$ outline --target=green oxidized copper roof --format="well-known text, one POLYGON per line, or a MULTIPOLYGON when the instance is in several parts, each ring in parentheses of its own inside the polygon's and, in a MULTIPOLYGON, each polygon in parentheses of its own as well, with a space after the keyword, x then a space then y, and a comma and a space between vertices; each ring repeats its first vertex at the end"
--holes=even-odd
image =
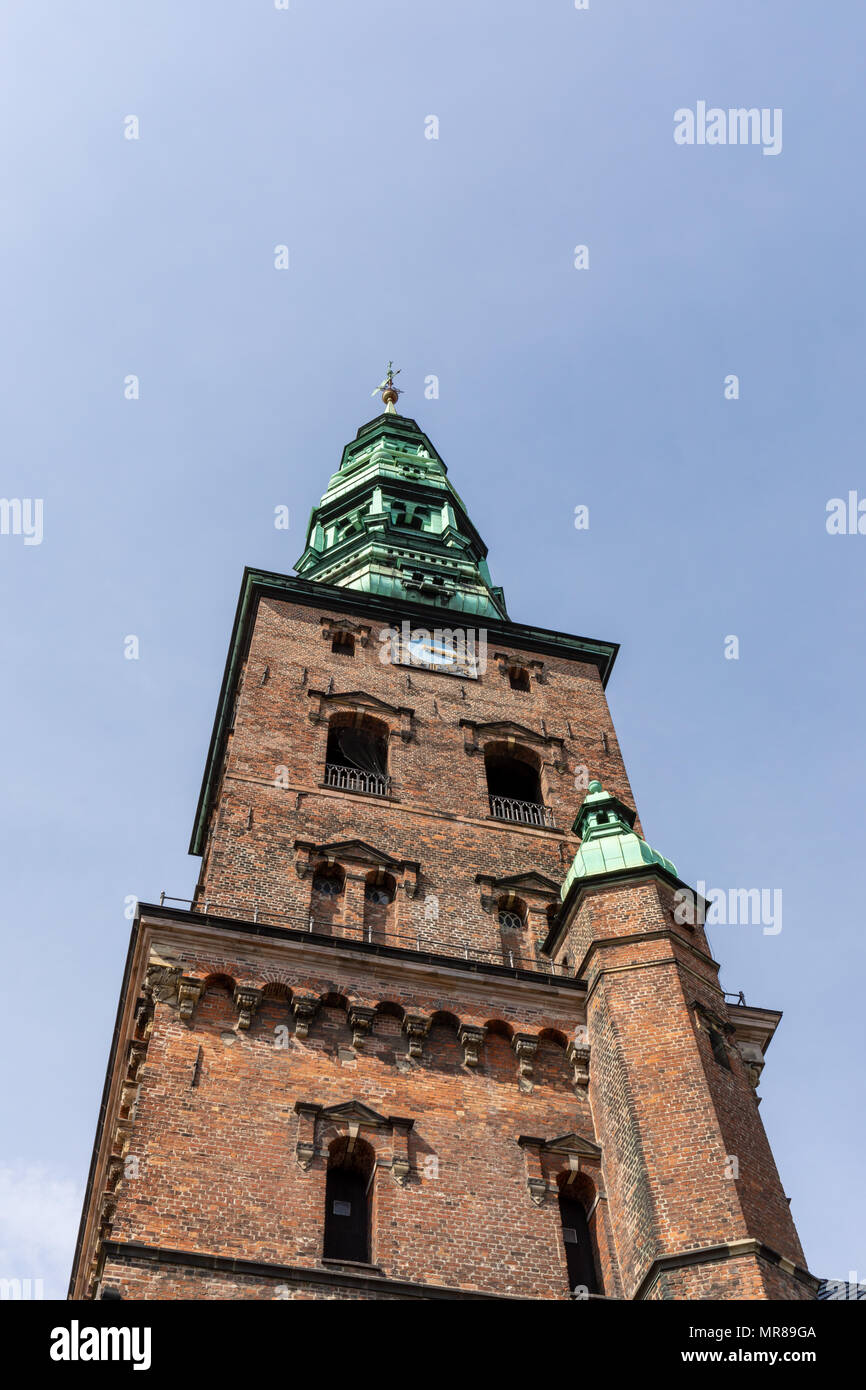
POLYGON ((332 476, 321 502, 311 513, 306 547, 296 566, 298 574, 308 579, 391 598, 404 599, 490 618, 508 618, 502 589, 492 585, 486 559, 487 549, 469 517, 464 504, 448 479, 445 464, 415 421, 389 410, 360 428, 355 439, 344 449, 339 470, 332 476))
POLYGON ((600 781, 592 780, 571 829, 581 838, 581 844, 562 887, 561 896, 564 901, 575 880, 607 873, 616 873, 646 865, 658 865, 673 876, 677 877, 675 865, 656 851, 633 829, 636 812, 604 790, 600 781))

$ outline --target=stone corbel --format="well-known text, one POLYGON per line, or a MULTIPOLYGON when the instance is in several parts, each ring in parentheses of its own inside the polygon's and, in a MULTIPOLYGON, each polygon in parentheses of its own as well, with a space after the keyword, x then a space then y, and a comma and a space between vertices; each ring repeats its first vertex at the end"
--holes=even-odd
POLYGON ((112 1155, 109 1159, 106 1172, 106 1178, 107 1190, 114 1191, 117 1187, 124 1173, 124 1165, 123 1161, 120 1157, 112 1155))
POLYGON ((319 1008, 319 1000, 317 996, 311 995, 295 995, 292 1001, 292 1009, 296 1019, 296 1036, 303 1039, 307 1038, 309 1031, 309 1027, 319 1008))
POLYGON ((305 1171, 309 1169, 315 1156, 315 1129, 317 1117, 321 1109, 320 1105, 297 1102, 294 1109, 298 1115, 298 1126, 296 1142, 296 1157, 299 1164, 305 1171))
POLYGON ((421 1058, 424 1040, 429 1032, 431 1024, 429 1019, 422 1014, 407 1013, 404 1017, 402 1027, 408 1038, 408 1057, 416 1059, 421 1058))
POLYGON ((418 883, 420 866, 417 862, 411 861, 404 861, 402 865, 402 873, 401 882, 404 893, 410 898, 416 898, 418 891, 418 883))
POLYGON ((531 1200, 535 1206, 542 1206, 546 1200, 548 1185, 543 1169, 541 1154, 544 1144, 544 1140, 528 1136, 521 1136, 517 1141, 524 1153, 527 1186, 531 1200))
POLYGON ((262 996, 262 990, 253 988, 236 986, 234 993, 234 1000, 239 1013, 238 1024, 239 1029, 246 1031, 250 1028, 253 1014, 258 1007, 262 996))
POLYGON ((573 1068, 573 1084, 576 1090, 586 1088, 589 1083, 589 1068, 591 1049, 589 1044, 571 1041, 567 1049, 567 1057, 573 1068))
POLYGON ((118 1200, 116 1193, 109 1191, 103 1191, 100 1201, 99 1222, 102 1234, 107 1234, 113 1223, 116 1215, 118 1200))
POLYGON ((115 1124, 112 1141, 112 1155, 121 1159, 125 1158, 130 1146, 133 1126, 130 1118, 118 1118, 115 1124))
POLYGON ((414 1121, 390 1116, 390 1123, 392 1127, 392 1156, 391 1169, 394 1179, 401 1187, 406 1185, 410 1174, 409 1135, 414 1121))
POLYGON ((413 734, 413 710, 405 707, 399 707, 400 725, 398 731, 399 737, 405 742, 411 741, 413 734))
POLYGON ((764 1054, 759 1045, 755 1042, 744 1040, 737 1040, 734 1044, 742 1060, 750 1083, 753 1089, 757 1091, 761 1074, 765 1064, 764 1054))
POLYGON ((524 1034, 513 1034, 511 1044, 518 1060, 520 1082, 531 1086, 533 1075, 533 1060, 538 1048, 538 1039, 532 1035, 524 1034))
POLYGON ((464 1065, 471 1067, 477 1067, 480 1062, 480 1049, 482 1045, 487 1031, 485 1027, 461 1024, 459 1030, 459 1037, 464 1053, 464 1065))
POLYGON ((196 978, 184 975, 180 979, 178 983, 178 1001, 180 1018, 185 1021, 191 1021, 193 1011, 203 992, 203 982, 196 978))
POLYGON ((146 1060, 147 1052, 147 1046, 144 1041, 137 1039, 132 1039, 129 1044, 127 1058, 127 1078, 130 1082, 137 1083, 141 1078, 141 1071, 146 1060))
POLYGON ((364 1006, 350 1005, 348 1012, 348 1021, 353 1033, 353 1046, 357 1049, 363 1048, 366 1035, 372 1031, 372 1027, 375 1017, 375 1009, 364 1006))
POLYGON ((138 1082, 131 1082, 127 1080, 122 1084, 121 1088, 119 1105, 120 1113, 123 1118, 128 1118, 138 1097, 140 1087, 138 1082))
POLYGON ((294 847, 296 851, 295 864, 295 870, 299 879, 303 880, 313 873, 313 852, 315 847, 312 842, 296 841, 294 847))
POLYGON ((480 744, 477 738, 476 730, 476 726, 472 721, 464 720, 460 720, 464 734, 464 748, 466 753, 470 755, 480 752, 480 744))

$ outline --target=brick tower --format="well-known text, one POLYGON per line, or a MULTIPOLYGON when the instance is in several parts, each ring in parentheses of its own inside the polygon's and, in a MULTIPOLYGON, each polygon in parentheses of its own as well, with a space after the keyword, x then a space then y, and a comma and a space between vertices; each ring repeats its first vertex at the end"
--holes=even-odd
POLYGON ((70 1288, 71 1296, 137 1299, 813 1299, 817 1281, 808 1273, 758 1111, 755 1087, 779 1013, 726 1003, 701 924, 680 920, 677 871, 642 839, 604 692, 617 645, 512 622, 486 567, 486 550, 432 443, 414 421, 398 414, 392 376, 383 389, 384 412, 357 431, 313 516, 296 577, 245 571, 190 850, 203 858, 194 901, 141 904, 134 922, 70 1288))

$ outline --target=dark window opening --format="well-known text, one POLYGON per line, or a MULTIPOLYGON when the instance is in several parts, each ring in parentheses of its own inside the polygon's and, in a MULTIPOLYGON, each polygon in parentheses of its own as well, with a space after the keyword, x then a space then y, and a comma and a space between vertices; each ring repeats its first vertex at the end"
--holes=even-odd
POLYGON ((485 765, 491 813, 495 818, 528 824, 553 826, 552 813, 543 804, 539 771, 533 763, 511 754, 490 751, 485 757, 485 765))
POLYGON ((591 1295, 599 1292, 593 1246, 584 1207, 581 1201, 562 1190, 558 1196, 570 1290, 574 1292, 576 1288, 586 1289, 591 1295))
POLYGON ((326 754, 326 783, 343 789, 382 796, 387 795, 389 787, 387 764, 387 728, 372 721, 350 724, 332 722, 329 729, 326 754))
POLYGON ((540 781, 538 772, 532 764, 511 756, 492 754, 485 759, 488 789, 491 797, 498 796, 541 805, 540 781))
POLYGON ((707 1028, 713 1053, 715 1060, 727 1070, 731 1070, 730 1062, 724 1037, 720 1030, 708 1024, 707 1028))
POLYGON ((354 656, 355 650, 355 644, 354 637, 350 633, 343 631, 338 631, 333 634, 331 649, 333 653, 350 656, 354 656))
POLYGON ((519 667, 512 667, 509 671, 509 681, 512 689, 518 691, 529 692, 531 687, 529 673, 525 668, 519 667))
POLYGON ((326 1202, 323 1247, 323 1257, 369 1264, 370 1256, 370 1202, 374 1168, 374 1157, 367 1145, 359 1140, 350 1152, 346 1139, 332 1145, 326 1179, 326 1202))

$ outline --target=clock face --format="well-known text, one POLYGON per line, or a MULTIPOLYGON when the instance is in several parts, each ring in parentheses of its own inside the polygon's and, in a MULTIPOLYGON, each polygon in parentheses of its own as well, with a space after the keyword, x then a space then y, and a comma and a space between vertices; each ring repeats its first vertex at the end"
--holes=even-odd
POLYGON ((457 663, 457 654, 453 645, 444 641, 438 641, 432 637, 418 637, 410 639, 409 648, 413 661, 421 665, 433 666, 437 668, 450 667, 457 663))
POLYGON ((463 644, 456 644, 448 638, 443 638, 439 634, 423 632, 411 635, 404 649, 408 664, 467 678, 477 678, 477 665, 474 652, 464 650, 463 644))

